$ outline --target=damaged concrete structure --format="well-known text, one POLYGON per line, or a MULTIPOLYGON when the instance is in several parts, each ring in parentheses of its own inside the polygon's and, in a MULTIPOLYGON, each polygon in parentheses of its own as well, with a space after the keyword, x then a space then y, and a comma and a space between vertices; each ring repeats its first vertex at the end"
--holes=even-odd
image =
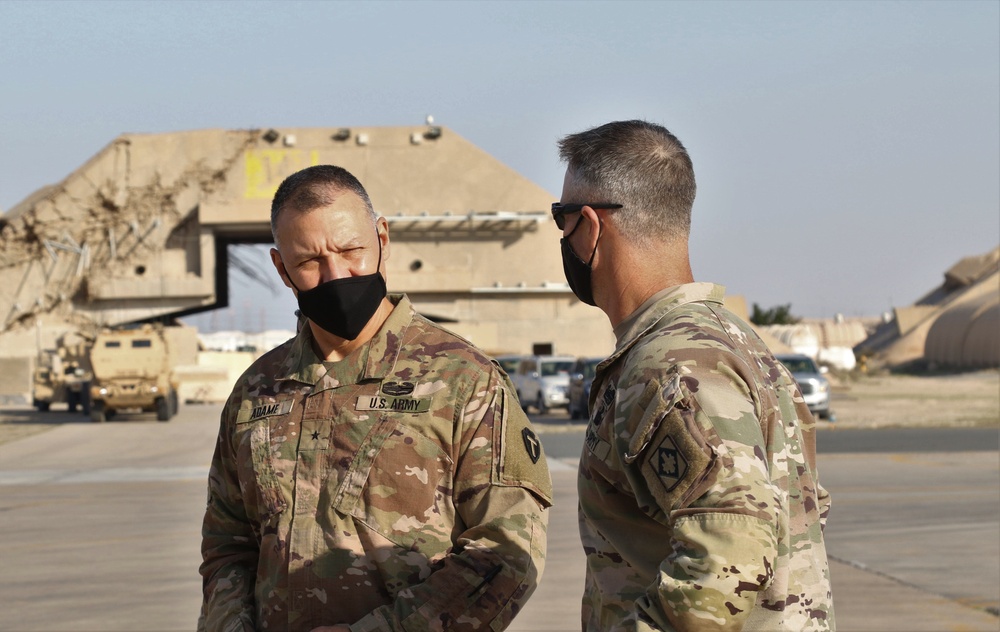
POLYGON ((228 305, 228 244, 270 242, 269 205, 276 187, 288 175, 306 166, 326 163, 346 167, 366 185, 377 211, 389 220, 392 249, 387 272, 390 289, 407 292, 419 310, 493 353, 528 353, 535 344, 550 345, 558 353, 596 355, 610 351, 614 343, 602 314, 578 302, 565 283, 548 208, 554 197, 446 128, 429 125, 412 127, 210 130, 174 133, 121 135, 60 183, 34 193, 0 218, 0 359, 0 373, 7 384, 17 374, 31 375, 27 360, 68 331, 92 332, 101 327, 183 316, 228 305))
POLYGON ((893 317, 876 329, 874 333, 855 347, 855 352, 887 366, 899 366, 919 361, 930 367, 965 369, 1000 367, 1000 246, 988 253, 964 258, 946 271, 942 283, 911 306, 894 310, 893 317))

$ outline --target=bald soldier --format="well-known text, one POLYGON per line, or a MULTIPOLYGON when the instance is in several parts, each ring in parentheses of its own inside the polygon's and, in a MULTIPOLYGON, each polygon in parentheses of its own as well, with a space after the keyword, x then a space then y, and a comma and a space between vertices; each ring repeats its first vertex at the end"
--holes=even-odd
POLYGON ((823 529, 831 501, 817 479, 813 419, 793 379, 748 325, 723 307, 724 287, 694 282, 688 258, 688 238, 695 183, 691 160, 679 140, 663 127, 642 121, 614 122, 564 138, 558 147, 567 167, 561 199, 551 210, 561 234, 566 280, 580 300, 605 311, 618 342, 611 356, 597 367, 590 398, 591 414, 579 468, 580 530, 587 561, 582 616, 584 630, 596 632, 737 630, 796 631, 834 629, 834 615, 823 529))
POLYGON ((282 281, 294 292, 306 323, 294 338, 259 358, 240 378, 225 406, 210 475, 202 544, 204 597, 200 628, 207 630, 344 631, 504 630, 535 588, 542 572, 551 484, 541 445, 517 401, 508 379, 497 364, 467 342, 419 316, 405 296, 386 293, 385 272, 391 249, 387 220, 376 215, 364 187, 346 170, 332 166, 313 166, 288 177, 277 190, 271 207, 272 261, 282 281))

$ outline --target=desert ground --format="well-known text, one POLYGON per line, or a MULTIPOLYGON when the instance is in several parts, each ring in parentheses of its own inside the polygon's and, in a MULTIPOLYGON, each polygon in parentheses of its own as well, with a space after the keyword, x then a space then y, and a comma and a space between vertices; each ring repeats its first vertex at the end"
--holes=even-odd
POLYGON ((885 374, 881 375, 831 376, 832 392, 831 404, 837 425, 851 427, 1000 427, 1000 372, 992 370, 946 375, 922 376, 885 374))

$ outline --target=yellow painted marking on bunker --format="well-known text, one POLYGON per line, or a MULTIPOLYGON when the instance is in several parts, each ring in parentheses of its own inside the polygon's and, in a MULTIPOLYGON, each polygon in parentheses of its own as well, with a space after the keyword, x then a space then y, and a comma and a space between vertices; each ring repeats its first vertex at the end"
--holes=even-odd
POLYGON ((245 166, 246 188, 244 194, 245 199, 272 199, 276 190, 282 180, 289 175, 304 168, 319 164, 319 150, 283 149, 250 149, 245 152, 245 166))

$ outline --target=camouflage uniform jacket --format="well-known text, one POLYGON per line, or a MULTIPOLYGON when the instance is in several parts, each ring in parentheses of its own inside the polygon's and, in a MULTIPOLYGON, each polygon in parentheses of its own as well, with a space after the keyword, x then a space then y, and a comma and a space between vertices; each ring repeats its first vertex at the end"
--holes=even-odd
POLYGON ((695 282, 659 292, 616 328, 618 343, 615 352, 598 366, 590 397, 591 417, 580 464, 579 487, 581 536, 587 559, 586 586, 582 614, 585 631, 706 630, 827 630, 835 627, 823 531, 830 502, 816 475, 814 422, 793 379, 748 326, 722 307, 724 287, 695 282))
POLYGON ((389 296, 396 305, 377 336, 340 362, 323 362, 313 351, 310 327, 303 327, 296 337, 261 357, 241 376, 223 410, 218 441, 209 476, 208 503, 203 528, 204 603, 199 627, 208 630, 309 630, 318 625, 351 624, 351 630, 500 630, 507 626, 534 589, 543 569, 547 510, 551 503, 551 482, 541 447, 502 370, 473 346, 416 314, 404 295, 389 296))

